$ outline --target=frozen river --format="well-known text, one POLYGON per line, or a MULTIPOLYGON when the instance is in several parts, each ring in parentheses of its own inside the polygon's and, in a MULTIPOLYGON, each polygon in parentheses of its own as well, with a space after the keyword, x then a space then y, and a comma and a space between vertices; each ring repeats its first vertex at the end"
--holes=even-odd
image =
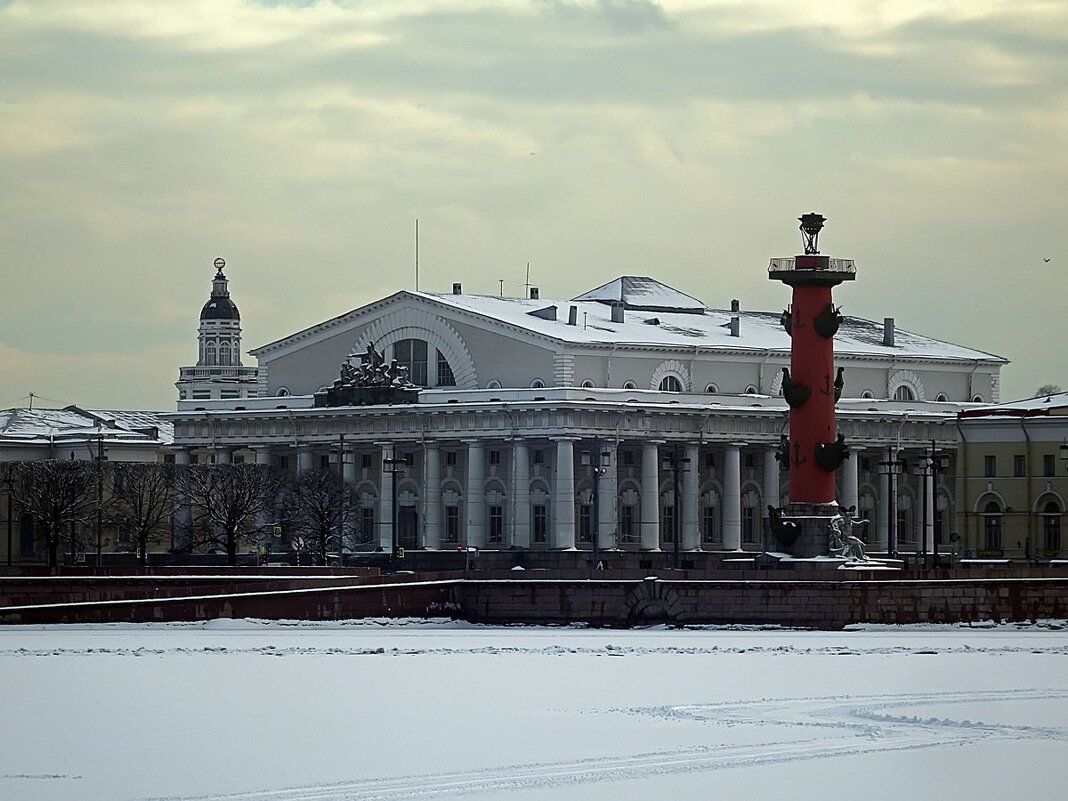
POLYGON ((65 799, 283 801, 454 798, 523 800, 720 798, 737 799, 982 799, 1063 797, 1068 781, 1068 630, 1059 626, 869 628, 835 633, 780 630, 699 629, 593 630, 574 628, 499 628, 437 623, 292 624, 220 620, 210 624, 0 627, 0 673, 4 687, 4 725, 0 733, 0 798, 21 801, 65 799))

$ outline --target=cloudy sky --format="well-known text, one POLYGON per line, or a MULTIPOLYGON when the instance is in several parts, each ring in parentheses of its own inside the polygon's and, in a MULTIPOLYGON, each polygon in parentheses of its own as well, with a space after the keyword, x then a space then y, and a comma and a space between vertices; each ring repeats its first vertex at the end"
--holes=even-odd
POLYGON ((1068 354, 1062 334, 1068 295, 1068 4, 1062 0, 660 0, 319 0, 0 0, 0 408, 24 404, 31 391, 46 405, 172 409, 178 366, 195 362, 197 320, 218 256, 224 256, 249 349, 414 283, 414 224, 420 227, 420 289, 445 292, 454 280, 473 292, 522 294, 527 262, 543 297, 569 297, 622 274, 650 275, 721 308, 737 297, 745 309, 781 309, 787 290, 766 278, 768 258, 798 251, 797 215, 813 209, 829 217, 822 252, 857 260, 858 280, 835 294, 845 313, 877 319, 893 315, 901 327, 1006 356, 1002 400, 1026 396, 1042 383, 1068 384, 1068 354))

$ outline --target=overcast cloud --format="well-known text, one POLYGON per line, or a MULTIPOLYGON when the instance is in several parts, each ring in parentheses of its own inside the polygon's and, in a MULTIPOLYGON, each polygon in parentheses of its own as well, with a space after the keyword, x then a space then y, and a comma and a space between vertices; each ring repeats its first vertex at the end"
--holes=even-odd
POLYGON ((335 2, 0 0, 0 407, 23 405, 30 391, 55 404, 173 409, 178 366, 195 362, 197 314, 209 291, 214 257, 225 257, 248 349, 413 284, 414 219, 420 219, 420 288, 437 292, 460 280, 468 292, 521 294, 526 262, 544 297, 567 297, 623 274, 652 275, 717 307, 782 309, 787 290, 766 278, 767 260, 799 249, 795 217, 812 209, 828 216, 823 252, 857 260, 858 279, 835 296, 846 313, 878 319, 893 315, 901 327, 1006 356, 1002 399, 1026 396, 1042 383, 1068 384, 1068 359, 1059 333, 1068 286, 1068 2, 974 0, 857 2, 577 0, 335 2))

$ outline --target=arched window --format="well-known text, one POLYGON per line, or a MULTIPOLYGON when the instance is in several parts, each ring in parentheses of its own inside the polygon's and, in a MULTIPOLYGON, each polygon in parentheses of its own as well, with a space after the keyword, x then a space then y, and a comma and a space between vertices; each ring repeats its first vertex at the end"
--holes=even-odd
POLYGON ((1043 534, 1044 550, 1050 553, 1059 551, 1061 546, 1061 510, 1056 502, 1052 501, 1045 504, 1042 514, 1043 522, 1043 534))
POLYGON ((972 397, 972 402, 975 403, 983 403, 984 401, 983 396, 978 394, 977 394, 972 397))
POLYGON ((217 353, 215 344, 212 342, 208 342, 205 347, 205 365, 217 365, 217 353))
POLYGON ((628 380, 623 383, 622 388, 626 390, 632 390, 636 389, 636 384, 633 380, 628 380))
POLYGON ((947 402, 949 399, 947 393, 939 393, 936 397, 936 401, 943 402, 947 402))
POLYGON ((994 501, 990 501, 985 505, 983 515, 984 543, 983 547, 987 550, 1001 550, 1002 515, 1002 511, 998 503, 994 501))
POLYGON ((867 389, 860 394, 863 399, 874 399, 874 394, 871 390, 867 389))
POLYGON ((744 393, 748 395, 753 395, 757 394, 757 386, 749 384, 745 389, 744 393))
POLYGON ((915 401, 915 395, 911 388, 905 385, 900 385, 895 391, 894 396, 894 400, 899 401, 915 401))
POLYGON ((596 386, 592 380, 586 379, 581 384, 581 388, 593 388, 596 386))
POLYGON ((540 378, 536 378, 530 383, 530 388, 535 389, 540 389, 544 388, 545 384, 540 378))
POLYGON ((718 394, 719 390, 716 384, 712 383, 706 385, 705 392, 708 394, 718 394))
POLYGON ((281 397, 286 397, 290 395, 290 390, 286 387, 282 386, 276 391, 276 396, 281 397))
POLYGON ((222 341, 219 346, 219 364, 223 366, 231 366, 231 350, 229 342, 226 341, 222 341))
POLYGON ((499 380, 493 379, 488 382, 486 386, 487 389, 501 389, 502 385, 499 380))
POLYGON ((668 375, 663 378, 660 383, 659 388, 660 391, 665 392, 682 393, 682 384, 678 377, 672 375, 668 375))
POLYGON ((408 378, 414 385, 423 387, 428 386, 428 372, 427 368, 428 356, 428 346, 426 340, 412 339, 404 339, 395 343, 393 347, 393 356, 399 364, 408 368, 408 378))

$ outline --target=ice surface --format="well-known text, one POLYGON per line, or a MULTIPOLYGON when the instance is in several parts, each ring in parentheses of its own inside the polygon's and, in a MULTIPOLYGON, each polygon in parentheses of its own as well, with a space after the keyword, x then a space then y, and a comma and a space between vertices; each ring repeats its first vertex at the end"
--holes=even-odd
POLYGON ((724 797, 733 799, 918 798, 974 799, 1055 797, 1068 780, 1068 631, 1061 620, 1029 626, 858 626, 844 632, 807 632, 764 627, 619 630, 483 627, 460 623, 370 621, 310 625, 292 622, 216 621, 208 624, 0 627, 0 672, 8 689, 0 747, 0 797, 22 801, 69 799, 191 799, 279 801, 448 798, 575 800, 724 797))

